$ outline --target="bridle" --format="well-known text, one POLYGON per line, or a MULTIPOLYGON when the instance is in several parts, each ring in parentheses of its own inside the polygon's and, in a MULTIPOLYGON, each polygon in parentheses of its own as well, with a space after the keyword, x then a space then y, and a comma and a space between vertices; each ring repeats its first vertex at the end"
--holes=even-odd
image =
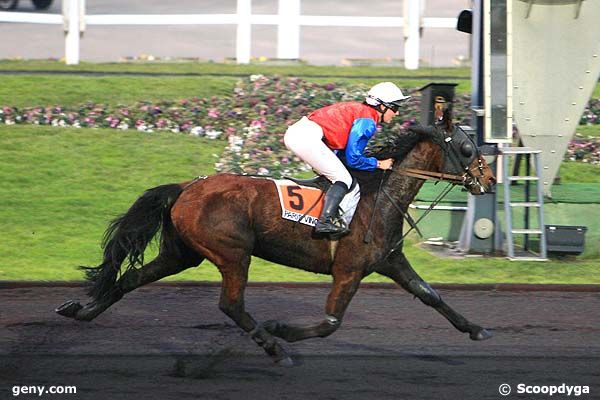
MULTIPOLYGON (((480 193, 485 193, 485 188, 481 183, 479 179, 485 177, 484 168, 483 157, 480 151, 476 145, 466 132, 456 125, 455 132, 462 132, 461 142, 454 140, 453 136, 448 135, 446 130, 442 128, 443 142, 440 146, 445 154, 442 170, 446 170, 447 164, 450 164, 450 172, 439 172, 413 168, 407 168, 399 169, 398 172, 404 175, 421 179, 448 182, 454 185, 460 185, 468 189, 478 185, 480 193), (472 161, 477 159, 477 166, 471 167, 472 161)), ((435 133, 439 135, 439 124, 436 124, 435 133)))
MULTIPOLYGON (((397 169, 400 174, 421 179, 446 182, 449 184, 438 195, 417 221, 413 220, 409 213, 403 212, 383 186, 387 170, 383 173, 375 201, 374 212, 377 208, 380 193, 384 194, 396 209, 408 223, 410 227, 390 249, 383 259, 386 259, 399 248, 408 234, 413 230, 420 234, 417 224, 430 213, 456 185, 462 185, 466 190, 478 185, 481 193, 485 193, 485 189, 479 179, 485 177, 483 160, 481 152, 466 132, 456 125, 454 133, 460 131, 462 135, 462 143, 446 133, 447 129, 442 129, 443 143, 440 147, 445 154, 442 170, 444 170, 448 161, 451 165, 451 172, 438 172, 414 168, 397 169), (470 167, 474 159, 479 160, 476 166, 470 167)), ((369 243, 372 239, 372 229, 373 215, 364 238, 364 243, 369 243)), ((435 134, 439 134, 440 125, 444 121, 440 120, 435 127, 435 134)))

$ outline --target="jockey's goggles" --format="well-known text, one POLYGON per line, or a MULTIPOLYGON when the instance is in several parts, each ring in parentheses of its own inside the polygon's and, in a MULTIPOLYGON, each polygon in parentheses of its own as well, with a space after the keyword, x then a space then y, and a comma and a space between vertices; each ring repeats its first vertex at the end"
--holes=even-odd
POLYGON ((396 100, 391 102, 387 102, 375 97, 369 96, 370 97, 375 100, 381 105, 382 105, 388 109, 392 110, 395 114, 398 111, 402 103, 411 98, 411 96, 407 96, 404 98, 400 100, 396 100))

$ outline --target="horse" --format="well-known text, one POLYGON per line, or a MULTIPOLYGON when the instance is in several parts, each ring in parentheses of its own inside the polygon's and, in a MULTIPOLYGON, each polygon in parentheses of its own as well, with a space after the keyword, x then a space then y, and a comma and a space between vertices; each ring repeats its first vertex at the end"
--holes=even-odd
POLYGON ((90 285, 88 294, 93 300, 84 305, 71 300, 55 309, 58 314, 81 321, 90 321, 134 289, 198 265, 206 258, 216 265, 222 276, 219 308, 256 342, 278 365, 289 366, 295 364, 276 338, 291 342, 330 335, 340 328, 346 310, 363 278, 374 272, 390 278, 401 287, 440 313, 460 332, 467 333, 472 340, 485 340, 492 336, 488 330, 470 322, 447 304, 435 290, 416 273, 402 251, 404 220, 411 221, 408 217, 408 207, 427 178, 441 180, 458 185, 475 195, 490 191, 495 183, 494 175, 478 148, 465 133, 448 123, 426 127, 413 127, 373 154, 380 159, 395 158, 391 170, 368 173, 361 180, 362 196, 350 225, 350 234, 338 239, 314 236, 311 227, 283 219, 276 187, 271 178, 221 173, 180 183, 162 185, 145 191, 124 214, 111 222, 103 238, 103 262, 95 267, 83 267, 90 285), (286 266, 333 276, 332 285, 325 306, 325 317, 315 324, 302 326, 271 320, 258 323, 245 308, 244 293, 247 284, 251 255, 286 266), (160 237, 159 253, 154 260, 144 263, 144 250, 156 235, 160 237))

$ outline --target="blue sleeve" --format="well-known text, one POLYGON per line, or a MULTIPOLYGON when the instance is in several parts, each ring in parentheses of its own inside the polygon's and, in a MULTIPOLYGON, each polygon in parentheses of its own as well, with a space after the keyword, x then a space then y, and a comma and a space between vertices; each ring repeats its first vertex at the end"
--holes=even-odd
POLYGON ((377 127, 374 121, 368 118, 362 118, 354 121, 349 136, 345 152, 346 163, 348 167, 360 170, 372 171, 377 168, 377 159, 373 157, 365 157, 364 151, 370 138, 375 134, 377 127))

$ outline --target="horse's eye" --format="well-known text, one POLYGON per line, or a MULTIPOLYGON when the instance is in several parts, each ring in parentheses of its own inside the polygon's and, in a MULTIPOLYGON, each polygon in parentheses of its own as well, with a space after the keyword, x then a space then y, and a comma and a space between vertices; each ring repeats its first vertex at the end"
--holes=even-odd
POLYGON ((463 156, 467 157, 471 157, 473 154, 473 148, 471 143, 465 143, 461 146, 460 150, 463 156))

